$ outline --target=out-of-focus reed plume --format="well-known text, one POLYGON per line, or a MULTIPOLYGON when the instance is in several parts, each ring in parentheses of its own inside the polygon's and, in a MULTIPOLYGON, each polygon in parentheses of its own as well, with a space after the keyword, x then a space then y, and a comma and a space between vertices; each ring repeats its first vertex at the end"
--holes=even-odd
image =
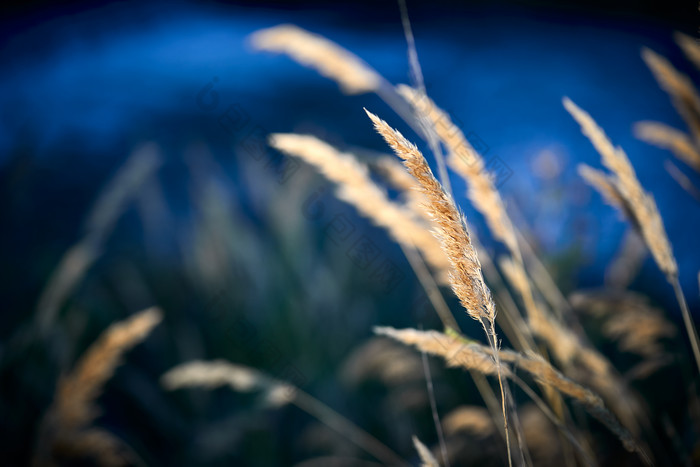
POLYGON ((416 354, 390 339, 376 337, 369 340, 353 351, 345 361, 340 371, 341 379, 347 383, 355 386, 375 377, 390 387, 408 383, 412 381, 423 381, 423 373, 421 361, 416 354))
POLYGON ((100 465, 111 466, 133 465, 134 460, 125 445, 111 433, 91 426, 99 414, 96 402, 106 383, 110 379, 121 362, 123 354, 146 338, 163 317, 159 308, 149 308, 123 321, 111 325, 85 352, 71 372, 61 378, 56 389, 55 398, 48 410, 40 426, 34 461, 35 466, 61 465, 61 461, 77 462, 82 459, 91 459, 100 465))
MULTIPOLYGON (((565 107, 582 128, 582 132, 588 137, 601 156, 602 162, 611 173, 607 178, 608 182, 617 192, 623 201, 625 207, 619 206, 641 233, 659 268, 665 275, 668 282, 673 288, 682 313, 684 322, 698 370, 700 370, 700 346, 698 336, 680 285, 677 264, 660 215, 653 197, 644 191, 626 154, 620 147, 615 147, 589 114, 578 107, 569 99, 565 97, 563 101, 565 107)), ((649 51, 645 56, 659 79, 668 86, 683 92, 684 99, 692 100, 694 106, 699 100, 693 89, 687 89, 688 81, 668 70, 664 61, 649 51)))
POLYGON ((631 284, 640 271, 644 261, 648 255, 648 251, 642 238, 639 234, 637 229, 633 228, 628 228, 618 250, 606 269, 605 274, 605 284, 617 289, 625 289, 631 284))
POLYGON ((636 123, 634 128, 635 134, 638 138, 646 142, 671 151, 676 157, 700 173, 700 153, 689 137, 681 131, 658 122, 652 122, 644 121, 636 123))
POLYGON ((664 316, 662 310, 651 306, 648 299, 637 293, 619 290, 612 292, 603 290, 601 291, 579 291, 572 295, 571 301, 577 309, 604 319, 603 330, 604 335, 618 342, 621 350, 638 354, 647 358, 659 356, 664 352, 660 340, 673 337, 676 333, 676 329, 664 316))
POLYGON ((700 142, 700 113, 697 112, 700 108, 700 96, 689 78, 676 70, 667 59, 657 54, 649 49, 644 48, 642 51, 642 57, 653 74, 660 86, 670 97, 673 104, 678 112, 685 122, 696 145, 700 142))
POLYGON ((398 455, 378 440, 320 401, 292 384, 269 376, 249 367, 220 360, 211 362, 197 361, 182 364, 170 370, 162 376, 161 382, 165 388, 171 390, 196 387, 211 388, 226 386, 240 392, 261 392, 264 404, 273 407, 279 407, 288 404, 293 404, 316 418, 351 441, 382 462, 392 465, 397 465, 406 463, 398 455))
POLYGON ((494 423, 489 413, 485 408, 477 406, 461 406, 454 409, 446 415, 443 422, 446 434, 453 435, 459 432, 464 432, 476 437, 487 437, 493 435, 495 431, 494 423))
POLYGON ((55 269, 39 298, 36 309, 36 323, 40 332, 46 332, 51 326, 64 303, 80 282, 96 259, 100 256, 103 245, 121 214, 131 200, 135 199, 141 188, 154 173, 161 163, 161 158, 155 144, 149 143, 135 150, 124 165, 101 192, 86 219, 83 238, 66 252, 55 269))
POLYGON ((700 44, 698 44, 698 39, 689 36, 679 32, 675 32, 675 39, 678 44, 684 52, 686 56, 694 65, 700 71, 700 44))
MULTIPOLYGON (((513 372, 508 365, 514 366, 527 372, 540 383, 550 386, 584 406, 589 413, 608 427, 622 442, 626 449, 632 452, 637 452, 643 460, 648 461, 646 453, 641 449, 631 433, 627 430, 605 406, 601 398, 590 390, 567 378, 539 356, 523 354, 508 350, 499 350, 500 358, 502 362, 502 372, 505 377, 513 378, 513 372)), ((388 327, 375 327, 375 333, 393 338, 407 345, 411 345, 427 353, 441 357, 445 360, 448 366, 459 367, 493 375, 496 373, 493 361, 487 358, 492 351, 490 348, 476 343, 468 343, 462 339, 434 331, 421 331, 413 329, 405 329, 399 330, 388 327)))
POLYGON ((355 55, 321 36, 312 33, 293 25, 285 24, 255 32, 249 39, 255 49, 286 54, 303 65, 316 69, 320 74, 337 82, 345 93, 354 94, 376 91, 380 85, 381 77, 372 69, 355 55))

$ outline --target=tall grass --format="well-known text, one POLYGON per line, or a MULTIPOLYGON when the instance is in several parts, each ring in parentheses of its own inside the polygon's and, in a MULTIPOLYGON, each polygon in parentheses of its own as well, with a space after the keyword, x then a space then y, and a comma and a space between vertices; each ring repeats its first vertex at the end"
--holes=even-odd
MULTIPOLYGON (((408 456, 425 466, 451 465, 468 439, 487 440, 505 448, 498 460, 519 465, 549 464, 588 465, 617 462, 603 457, 611 441, 639 458, 628 462, 663 463, 667 444, 654 427, 660 423, 633 383, 662 369, 677 371, 665 346, 676 337, 675 328, 659 309, 628 289, 647 250, 674 291, 691 345, 691 354, 700 370, 700 348, 697 335, 680 283, 678 265, 655 200, 641 185, 626 152, 614 145, 592 117, 566 97, 562 103, 597 150, 606 172, 581 164, 578 174, 631 222, 630 232, 608 270, 603 292, 580 291, 567 298, 523 234, 527 226, 517 225, 483 159, 449 116, 426 92, 404 3, 403 16, 415 86, 393 85, 358 57, 327 39, 288 24, 256 32, 249 38, 254 48, 285 54, 336 82, 346 94, 375 93, 387 102, 429 148, 429 154, 373 112, 365 111, 376 131, 394 153, 369 160, 353 150, 341 149, 312 135, 274 133, 266 140, 273 149, 307 163, 334 185, 337 198, 349 204, 398 243, 442 324, 442 331, 378 326, 372 330, 384 340, 369 340, 350 357, 342 374, 355 386, 372 376, 397 389, 427 378, 427 386, 411 386, 411 395, 426 393, 435 430, 426 434, 440 446, 425 445, 426 433, 411 433, 413 426, 393 426, 405 440, 383 439, 324 401, 328 394, 252 367, 220 358, 209 360, 190 358, 166 371, 159 382, 165 390, 227 387, 243 395, 258 394, 255 407, 280 410, 294 405, 385 465, 406 465, 408 456), (446 367, 469 372, 486 408, 461 401, 442 418, 444 389, 433 384, 431 364, 426 355, 434 356, 446 367), (448 168, 466 182, 468 202, 485 221, 490 239, 506 248, 499 256, 482 247, 451 190, 448 168), (604 339, 640 361, 623 377, 598 344, 604 339), (459 327, 462 315, 475 321, 484 333, 471 337, 459 327), (597 340, 581 323, 589 316, 602 322, 597 340), (394 198, 375 174, 401 194, 394 198), (428 160, 434 158, 440 175, 435 176, 428 160), (458 302, 462 312, 453 314, 449 304, 458 302), (608 430, 602 436, 596 423, 608 430), (582 320, 574 313, 584 309, 582 320)), ((55 394, 39 427, 34 459, 35 466, 89 459, 101 465, 135 465, 144 461, 114 433, 98 426, 98 398, 128 350, 146 338, 164 316, 153 307, 109 327, 59 380, 55 394)), ((228 287, 230 245, 237 242, 254 275, 266 274, 260 257, 287 269, 302 292, 327 300, 328 271, 311 278, 264 242, 255 243, 255 230, 238 236, 219 187, 208 179, 202 166, 209 159, 199 154, 189 160, 196 183, 205 188, 194 204, 203 211, 188 256, 191 277, 209 293, 218 286, 228 287)), ((36 307, 35 325, 46 334, 69 299, 100 254, 120 214, 151 177, 161 160, 154 146, 136 152, 99 199, 86 225, 85 236, 60 261, 36 307)), ((657 54, 645 50, 643 57, 687 124, 689 135, 654 122, 642 122, 635 127, 639 138, 669 149, 694 170, 700 161, 700 99, 691 82, 657 54)), ((177 358, 202 354, 209 335, 198 330, 192 341, 178 344, 177 358)), ((700 47, 682 35, 678 40, 692 61, 698 62, 700 47)), ((243 340, 249 322, 225 331, 218 324, 212 332, 239 332, 231 341, 243 340)), ((308 316, 292 316, 303 323, 303 339, 313 335, 308 316)), ((271 294, 285 306, 296 297, 271 294)), ((293 249, 310 237, 303 231, 293 249)), ((698 445, 684 440, 687 450, 698 445)), ((276 216, 290 215, 279 207, 276 216)), ((683 397, 698 402, 691 392, 683 397)), ((169 327, 172 334, 184 331, 169 327)))

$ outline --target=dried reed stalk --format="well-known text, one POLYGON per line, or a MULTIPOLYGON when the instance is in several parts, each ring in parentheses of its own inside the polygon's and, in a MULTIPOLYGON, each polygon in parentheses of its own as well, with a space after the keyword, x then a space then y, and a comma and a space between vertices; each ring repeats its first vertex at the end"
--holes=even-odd
POLYGON ((601 156, 603 164, 610 170, 611 174, 605 177, 609 184, 617 193, 628 211, 624 213, 630 216, 639 228, 658 266, 667 277, 673 277, 677 275, 678 271, 666 233, 654 199, 644 191, 626 154, 621 148, 613 146, 603 131, 588 114, 577 106, 568 98, 564 98, 564 106, 579 124, 583 132, 590 140, 601 156))
POLYGON ((92 457, 101 465, 128 465, 132 461, 118 451, 124 448, 123 443, 109 433, 92 427, 92 423, 99 414, 96 400, 120 363, 123 354, 146 338, 162 318, 160 310, 156 308, 149 308, 123 321, 111 325, 85 352, 71 372, 61 378, 56 389, 55 398, 42 421, 33 465, 54 465, 58 458, 65 456, 73 457, 74 462, 77 458, 88 456, 92 457))
MULTIPOLYGON (((526 355, 508 350, 499 350, 500 358, 503 362, 502 369, 503 375, 510 378, 514 377, 508 363, 527 372, 539 382, 553 388, 584 406, 590 414, 608 427, 622 442, 626 449, 632 452, 636 452, 645 459, 646 454, 641 450, 630 432, 620 424, 616 418, 605 406, 601 398, 588 389, 565 377, 541 357, 534 355, 526 355)), ((391 337, 404 344, 413 346, 420 350, 443 358, 449 367, 460 367, 492 375, 496 373, 494 362, 486 358, 493 351, 488 347, 434 331, 421 331, 414 329, 399 330, 388 327, 375 327, 375 334, 391 337)))
MULTIPOLYGON (((574 357, 579 357, 579 362, 585 365, 590 372, 599 374, 602 370, 607 377, 614 378, 613 370, 604 357, 570 330, 559 323, 543 309, 543 305, 536 302, 517 239, 517 232, 511 222, 501 198, 493 183, 491 176, 487 172, 482 158, 466 139, 461 131, 451 120, 448 114, 443 111, 428 97, 407 86, 399 86, 398 90, 411 104, 417 113, 424 116, 430 123, 448 150, 448 162, 453 170, 464 178, 469 188, 468 196, 476 208, 485 218, 494 237, 506 245, 513 260, 505 260, 500 262, 503 273, 522 299, 528 318, 528 323, 534 333, 544 340, 560 362, 568 366, 572 363, 574 357)), ((633 427, 637 424, 629 413, 621 414, 626 422, 633 427)), ((518 342, 527 342, 527 337, 518 337, 518 342)), ((528 346, 525 350, 534 351, 534 347, 528 346)), ((607 391, 613 398, 616 393, 612 391, 607 391)), ((625 406, 621 403, 615 406, 625 406)), ((598 378, 602 382, 606 379, 598 378)))
POLYGON ((391 465, 406 465, 403 459, 377 439, 354 424, 346 418, 320 401, 292 384, 266 375, 252 368, 227 362, 222 360, 212 362, 194 361, 182 364, 170 370, 162 376, 161 381, 164 387, 169 390, 196 387, 212 388, 227 386, 237 391, 243 392, 262 391, 265 403, 277 407, 290 403, 295 405, 339 433, 382 462, 391 465))
POLYGON ((412 440, 421 460, 421 467, 440 467, 438 462, 429 449, 415 436, 413 436, 412 440))
MULTIPOLYGON (((620 147, 614 147, 603 131, 596 123, 591 116, 565 97, 563 101, 565 107, 582 128, 582 132, 588 137, 601 156, 602 162, 612 173, 606 178, 619 194, 626 207, 623 211, 639 229, 659 268, 665 275, 668 282, 673 288, 682 313, 685 327, 691 344, 693 356, 700 372, 700 343, 680 284, 677 265, 655 201, 649 194, 644 191, 626 154, 620 147)), ((646 55, 653 70, 664 79, 663 83, 679 92, 679 87, 685 89, 683 79, 670 72, 660 59, 649 51, 646 55)))
POLYGON ((400 134, 377 116, 367 111, 377 131, 403 161, 410 174, 416 179, 427 202, 423 207, 430 215, 436 229, 435 234, 440 241, 443 251, 450 263, 450 281, 453 290, 467 312, 472 318, 478 321, 484 320, 491 321, 495 319, 496 309, 490 292, 483 279, 480 263, 472 244, 462 216, 453 201, 442 189, 420 151, 400 134))
POLYGON ((250 41, 255 49, 279 53, 285 53, 303 65, 316 69, 320 74, 337 82, 346 94, 356 94, 375 91, 379 88, 382 79, 374 70, 356 56, 343 48, 321 36, 312 33, 293 25, 286 24, 258 31, 250 36, 250 41))
POLYGON ((510 394, 502 379, 500 361, 498 353, 498 340, 495 329, 496 308, 489 289, 484 281, 479 260, 471 241, 464 218, 459 212, 453 200, 444 190, 433 174, 427 162, 416 146, 405 139, 401 133, 391 127, 377 116, 366 110, 376 130, 403 161, 410 174, 416 179, 427 201, 423 207, 429 214, 433 222, 435 236, 439 239, 443 250, 451 265, 449 278, 453 291, 468 314, 482 324, 489 343, 492 348, 499 381, 509 463, 511 462, 506 401, 510 394))

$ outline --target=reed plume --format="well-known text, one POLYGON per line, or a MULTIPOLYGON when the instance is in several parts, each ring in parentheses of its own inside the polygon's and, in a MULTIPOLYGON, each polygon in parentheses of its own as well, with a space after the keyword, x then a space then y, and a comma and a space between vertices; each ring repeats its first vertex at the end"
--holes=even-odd
POLYGON ((406 465, 405 461, 388 447, 343 416, 317 399, 290 383, 269 376, 252 368, 220 360, 208 362, 204 361, 194 361, 182 364, 170 370, 162 376, 161 381, 164 387, 169 390, 194 387, 213 388, 227 386, 236 391, 245 392, 262 391, 263 399, 267 406, 279 407, 286 404, 293 404, 336 431, 385 464, 394 465, 406 465))
POLYGON ((698 44, 698 39, 689 36, 679 32, 676 32, 674 36, 676 41, 683 51, 688 59, 693 63, 696 68, 700 70, 700 44, 698 44))
POLYGON ((472 244, 462 216, 453 201, 443 190, 419 150, 399 133, 378 117, 366 110, 377 131, 403 161, 409 172, 418 181, 422 193, 427 201, 424 207, 433 221, 436 229, 435 233, 441 242, 442 248, 450 263, 450 282, 453 290, 468 314, 477 321, 484 319, 491 321, 495 319, 496 309, 490 292, 483 279, 480 263, 472 244))
POLYGON ((315 69, 322 75, 332 79, 338 83, 343 91, 348 94, 356 94, 374 91, 380 87, 381 77, 371 68, 356 56, 343 48, 321 36, 311 33, 294 25, 286 24, 258 31, 251 35, 250 41, 255 49, 279 53, 285 53, 300 63, 315 69))
POLYGON ((444 190, 433 174, 427 162, 416 146, 404 138, 400 133, 378 117, 365 109, 376 130, 386 142, 403 161, 410 174, 415 178, 426 201, 423 207, 433 220, 434 233, 441 243, 443 251, 450 261, 451 267, 449 276, 452 289, 467 313, 474 319, 480 322, 492 348, 501 391, 501 398, 506 437, 509 454, 509 464, 511 461, 508 428, 508 418, 506 414, 506 398, 510 398, 507 386, 503 384, 498 349, 499 345, 495 329, 496 308, 489 289, 484 281, 479 260, 472 244, 465 220, 457 208, 453 200, 444 190))
POLYGON ((605 273, 605 283, 611 287, 619 289, 623 289, 627 288, 638 274, 648 254, 644 241, 639 234, 637 229, 630 227, 627 231, 613 259, 607 267, 605 273))
POLYGON ((134 199, 140 190, 160 165, 161 159, 155 144, 146 144, 137 149, 133 153, 101 192, 90 211, 84 224, 84 236, 65 253, 51 275, 47 284, 39 297, 36 308, 36 324, 39 331, 43 333, 49 330, 61 308, 79 284, 89 269, 101 254, 102 247, 124 209, 130 201, 134 199))
MULTIPOLYGON (((463 177, 468 187, 468 196, 475 207, 484 217, 490 230, 495 238, 505 244, 510 253, 511 259, 499 261, 499 265, 511 285, 521 297, 528 317, 528 324, 533 332, 546 342, 559 361, 570 367, 575 356, 593 374, 593 378, 602 373, 611 379, 616 379, 612 367, 606 362, 605 358, 577 335, 554 319, 535 299, 534 294, 517 239, 517 232, 511 222, 499 193, 496 189, 491 175, 487 172, 482 158, 467 140, 460 129, 452 122, 448 114, 439 108, 430 98, 408 86, 398 86, 399 93, 408 100, 419 115, 423 115, 440 138, 448 151, 448 163, 453 170, 463 177)), ((525 350, 534 351, 534 347, 525 336, 517 340, 526 344, 525 350)), ((635 426, 634 418, 628 413, 621 414, 630 426, 635 426)), ((615 391, 606 391, 611 397, 615 398, 615 391)), ((615 406, 624 407, 625 403, 620 403, 615 406)), ((516 328, 517 333, 525 331, 516 328)), ((606 380, 598 378, 601 383, 606 380)), ((624 413, 630 411, 621 409, 624 413)))
POLYGON ((355 206, 361 214, 388 231, 395 240, 405 247, 418 249, 431 267, 436 271, 438 280, 443 283, 447 283, 447 274, 450 264, 437 241, 425 226, 414 218, 412 212, 392 201, 386 195, 369 176, 366 166, 360 164, 352 154, 341 152, 328 144, 312 136, 293 134, 274 134, 269 137, 271 146, 287 154, 301 159, 314 166, 326 177, 338 186, 337 194, 339 198, 355 206))
MULTIPOLYGON (((646 456, 637 444, 631 433, 619 423, 615 417, 605 406, 601 398, 590 390, 569 379, 563 375, 542 358, 533 354, 527 355, 508 350, 500 350, 499 355, 502 362, 502 375, 513 379, 514 374, 508 364, 527 372, 540 383, 553 388, 584 406, 589 413, 608 427, 622 442, 626 449, 638 452, 642 457, 646 456)), ((472 342, 465 342, 463 339, 434 331, 421 331, 414 329, 404 329, 400 330, 388 327, 375 327, 374 333, 391 337, 404 344, 413 346, 422 351, 443 358, 448 366, 480 371, 485 374, 496 374, 493 362, 484 358, 492 352, 491 348, 472 342)))
POLYGON ((483 159, 468 141, 459 127, 453 123, 447 113, 442 110, 426 95, 409 86, 399 85, 397 90, 412 106, 418 114, 425 117, 447 149, 447 164, 467 182, 468 190, 467 195, 474 206, 484 217, 494 237, 505 244, 514 256, 520 258, 520 252, 514 230, 509 217, 506 212, 504 204, 495 186, 493 177, 486 169, 483 159))
POLYGON ((659 342, 662 338, 669 338, 675 335, 676 329, 669 321, 664 318, 662 310, 653 307, 645 297, 636 293, 621 290, 612 292, 604 291, 577 291, 571 298, 577 309, 603 320, 603 332, 607 337, 619 341, 620 350, 631 352, 650 358, 661 355, 663 351, 659 342))
POLYGON ((642 51, 642 57, 653 74, 662 89, 669 95, 674 106, 686 124, 696 144, 700 144, 700 97, 689 78, 675 69, 668 60, 645 47, 642 51))
POLYGON ((635 124, 634 129, 636 137, 641 140, 664 149, 670 150, 674 155, 696 171, 700 172, 700 153, 689 137, 684 133, 667 125, 657 122, 643 121, 635 124))
MULTIPOLYGON (((568 98, 564 98, 564 106, 579 124, 583 132, 590 140, 601 156, 603 164, 610 170, 611 174, 605 177, 610 187, 616 191, 625 208, 617 204, 639 229, 657 264, 667 277, 677 276, 678 270, 657 206, 653 198, 642 189, 635 172, 625 152, 619 147, 614 147, 603 131, 588 114, 577 106, 568 98)), ((611 194, 606 191, 606 199, 612 203, 619 203, 619 199, 612 202, 611 194)), ((583 169, 591 174, 591 169, 583 169)))
POLYGON ((445 432, 451 435, 460 432, 466 432, 478 437, 488 437, 495 433, 495 427, 492 419, 489 413, 485 408, 476 406, 460 406, 448 413, 444 420, 445 432))
POLYGON ((120 452, 126 446, 110 433, 90 426, 100 413, 96 401, 105 385, 121 362, 123 354, 146 338, 162 318, 160 310, 156 308, 149 308, 123 321, 111 325, 85 352, 71 372, 61 378, 57 387, 54 400, 41 423, 34 461, 34 466, 54 465, 62 457, 66 456, 75 460, 82 457, 91 457, 101 465, 130 465, 129 454, 120 452))
MULTIPOLYGON (((587 136, 601 156, 602 162, 612 173, 606 178, 619 194, 626 207, 623 211, 640 231, 659 268, 665 275, 668 282, 673 288, 682 313, 684 322, 698 370, 700 370, 700 346, 698 337, 680 285, 677 264, 657 207, 653 197, 644 191, 626 154, 620 147, 614 147, 603 131, 596 123, 591 116, 565 97, 563 101, 565 107, 582 128, 582 132, 587 136)), ((680 86, 684 81, 668 70, 656 56, 648 54, 658 74, 663 76, 668 86, 680 86)))

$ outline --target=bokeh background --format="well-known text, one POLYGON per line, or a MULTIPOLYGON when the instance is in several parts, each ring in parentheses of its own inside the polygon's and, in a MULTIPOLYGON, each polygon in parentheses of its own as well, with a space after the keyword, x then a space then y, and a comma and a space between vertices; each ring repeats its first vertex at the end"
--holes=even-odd
MULTIPOLYGON (((0 443, 4 465, 25 465, 30 457, 38 422, 51 400, 56 380, 107 325, 152 304, 163 308, 165 321, 144 344, 132 351, 99 400, 104 412, 97 423, 123 439, 149 465, 288 465, 331 453, 362 457, 351 444, 294 407, 266 410, 254 398, 224 390, 163 392, 157 378, 174 365, 192 359, 227 359, 256 367, 278 376, 291 365, 299 371, 301 386, 410 459, 412 433, 429 443, 436 441, 422 374, 402 385, 351 370, 374 325, 440 327, 400 249, 386 235, 333 196, 331 186, 312 169, 264 147, 267 132, 309 132, 342 146, 387 152, 361 109, 366 107, 412 135, 376 96, 343 96, 335 84, 285 57, 253 52, 246 37, 258 29, 289 22, 325 36, 357 54, 394 84, 410 82, 405 40, 396 2, 34 2, 3 6, 0 33, 0 197, 3 301, 0 325, 0 443), (59 308, 48 332, 38 338, 32 331, 41 294, 64 254, 101 220, 91 211, 108 183, 145 152, 149 155, 132 190, 109 226, 86 273, 59 308), (361 239, 369 239, 375 249, 373 264, 358 264, 351 253, 361 239), (399 271, 389 283, 377 281, 371 272, 384 263, 399 271)), ((695 36, 700 22, 695 2, 432 2, 408 4, 428 94, 451 114, 488 160, 500 160, 506 169, 498 185, 512 215, 566 294, 601 285, 603 274, 629 227, 575 173, 579 161, 599 168, 599 157, 560 104, 567 95, 588 111, 630 157, 644 186, 656 199, 681 270, 681 281, 693 312, 698 316, 698 242, 700 203, 679 187, 663 167, 670 154, 635 139, 631 126, 639 120, 657 120, 682 129, 683 123, 639 56, 642 46, 656 51, 697 82, 699 77, 673 40, 674 30, 695 36)), ((670 288, 649 258, 631 287, 644 292, 678 324, 681 319, 670 288)), ((434 361, 438 404, 444 408, 479 399, 470 381, 456 372, 443 372, 434 361)), ((665 385, 669 393, 654 400, 671 421, 683 419, 684 404, 671 396, 684 385, 676 371, 666 371, 641 388, 652 392, 665 385)), ((498 251, 464 196, 463 182, 452 179, 464 211, 491 254, 498 251)), ((626 459, 613 442, 602 463, 626 459)), ((610 355, 622 370, 634 363, 627 354, 610 355)), ((681 166, 691 181, 700 186, 700 176, 681 166)), ((681 331, 675 345, 684 350, 681 331)))

